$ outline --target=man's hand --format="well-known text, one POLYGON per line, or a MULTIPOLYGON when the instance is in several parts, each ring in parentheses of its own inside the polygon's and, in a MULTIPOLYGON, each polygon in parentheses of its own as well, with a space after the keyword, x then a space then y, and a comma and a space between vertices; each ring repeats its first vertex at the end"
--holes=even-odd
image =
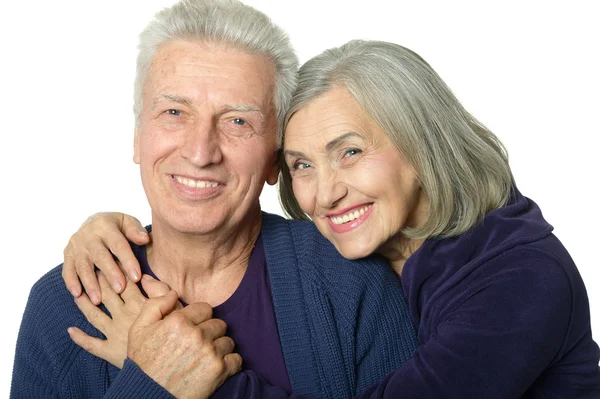
POLYGON ((99 286, 94 270, 94 265, 100 269, 104 274, 116 293, 121 293, 126 285, 126 279, 117 262, 113 259, 113 255, 118 258, 124 270, 132 281, 137 282, 141 276, 140 266, 131 249, 127 239, 139 245, 143 245, 149 243, 149 236, 138 220, 134 217, 119 213, 97 213, 86 220, 77 232, 71 237, 67 246, 64 250, 64 262, 62 275, 68 289, 74 297, 79 297, 82 292, 81 281, 92 303, 98 305, 101 301, 101 294, 99 286))
POLYGON ((169 291, 165 296, 149 299, 144 305, 141 312, 129 331, 128 357, 133 361, 149 376, 177 398, 207 398, 228 378, 240 370, 242 361, 240 355, 233 352, 234 344, 232 339, 225 336, 226 324, 221 320, 212 318, 212 308, 207 303, 194 303, 181 310, 175 310, 178 301, 176 291, 169 291))
MULTIPOLYGON (((143 296, 136 284, 129 279, 124 291, 119 295, 112 290, 102 272, 96 272, 102 293, 102 302, 110 313, 110 317, 97 306, 93 304, 85 294, 75 299, 77 305, 88 321, 104 335, 106 339, 93 338, 74 326, 68 329, 69 334, 74 342, 88 352, 111 363, 121 369, 127 354, 127 342, 129 330, 135 320, 139 314, 147 298, 143 296)), ((161 296, 169 292, 170 288, 167 284, 146 275, 142 278, 142 285, 149 298, 161 296)), ((179 302, 176 307, 183 308, 179 302)))

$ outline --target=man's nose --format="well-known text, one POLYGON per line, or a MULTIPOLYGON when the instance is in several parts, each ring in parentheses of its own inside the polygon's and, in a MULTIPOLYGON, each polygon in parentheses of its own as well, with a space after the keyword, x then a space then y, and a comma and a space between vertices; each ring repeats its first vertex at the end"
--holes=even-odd
POLYGON ((319 207, 327 209, 335 207, 347 194, 347 187, 340 177, 338 172, 333 171, 322 172, 318 177, 317 192, 317 204, 319 207))
POLYGON ((220 146, 220 140, 219 133, 215 126, 209 121, 198 121, 190 130, 185 132, 185 136, 180 150, 181 156, 189 161, 196 166, 201 167, 219 163, 222 159, 222 154, 220 146))

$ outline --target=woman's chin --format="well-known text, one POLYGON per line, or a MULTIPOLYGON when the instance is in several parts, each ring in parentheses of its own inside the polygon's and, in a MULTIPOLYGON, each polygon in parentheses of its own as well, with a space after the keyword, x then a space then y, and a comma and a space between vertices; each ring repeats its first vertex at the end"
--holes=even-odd
POLYGON ((345 258, 351 260, 355 260, 367 257, 374 253, 374 248, 357 246, 355 243, 335 243, 335 246, 339 253, 345 258))

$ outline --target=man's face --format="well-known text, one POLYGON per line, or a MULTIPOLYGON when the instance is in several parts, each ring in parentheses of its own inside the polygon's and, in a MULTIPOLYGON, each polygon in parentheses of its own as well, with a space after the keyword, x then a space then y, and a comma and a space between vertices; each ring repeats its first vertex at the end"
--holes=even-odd
POLYGON ((276 118, 273 104, 274 66, 266 58, 219 45, 174 41, 162 46, 155 55, 145 85, 139 126, 135 133, 134 161, 140 165, 142 182, 153 213, 153 224, 165 225, 183 233, 204 234, 234 229, 246 220, 251 220, 259 214, 258 200, 265 181, 275 185, 278 172, 276 160, 276 118))

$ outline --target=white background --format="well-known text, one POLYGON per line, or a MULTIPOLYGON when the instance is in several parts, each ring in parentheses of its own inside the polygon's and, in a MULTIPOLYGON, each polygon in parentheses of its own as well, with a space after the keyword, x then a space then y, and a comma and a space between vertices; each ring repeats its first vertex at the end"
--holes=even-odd
MULTIPOLYGON (((466 106, 478 118, 500 137, 507 147, 518 186, 523 193, 537 202, 576 262, 588 288, 592 315, 592 326, 596 340, 600 339, 600 291, 598 249, 598 143, 600 106, 599 49, 600 29, 594 2, 511 1, 497 2, 390 1, 372 0, 363 2, 308 0, 299 2, 255 0, 246 2, 267 13, 289 33, 302 61, 329 47, 357 38, 393 41, 415 50, 433 66, 466 106)), ((0 397, 8 397, 15 342, 23 309, 32 283, 62 261, 62 250, 70 236, 89 215, 102 209, 129 212, 149 224, 149 211, 132 156, 133 131, 132 92, 137 35, 157 10, 173 3, 169 0, 40 1, 0 3, 0 168, 2 188, 0 198, 0 246, 2 257, 2 286, 0 290, 4 321, 0 362, 0 397)), ((281 213, 274 190, 265 191, 261 199, 264 210, 281 213)))

